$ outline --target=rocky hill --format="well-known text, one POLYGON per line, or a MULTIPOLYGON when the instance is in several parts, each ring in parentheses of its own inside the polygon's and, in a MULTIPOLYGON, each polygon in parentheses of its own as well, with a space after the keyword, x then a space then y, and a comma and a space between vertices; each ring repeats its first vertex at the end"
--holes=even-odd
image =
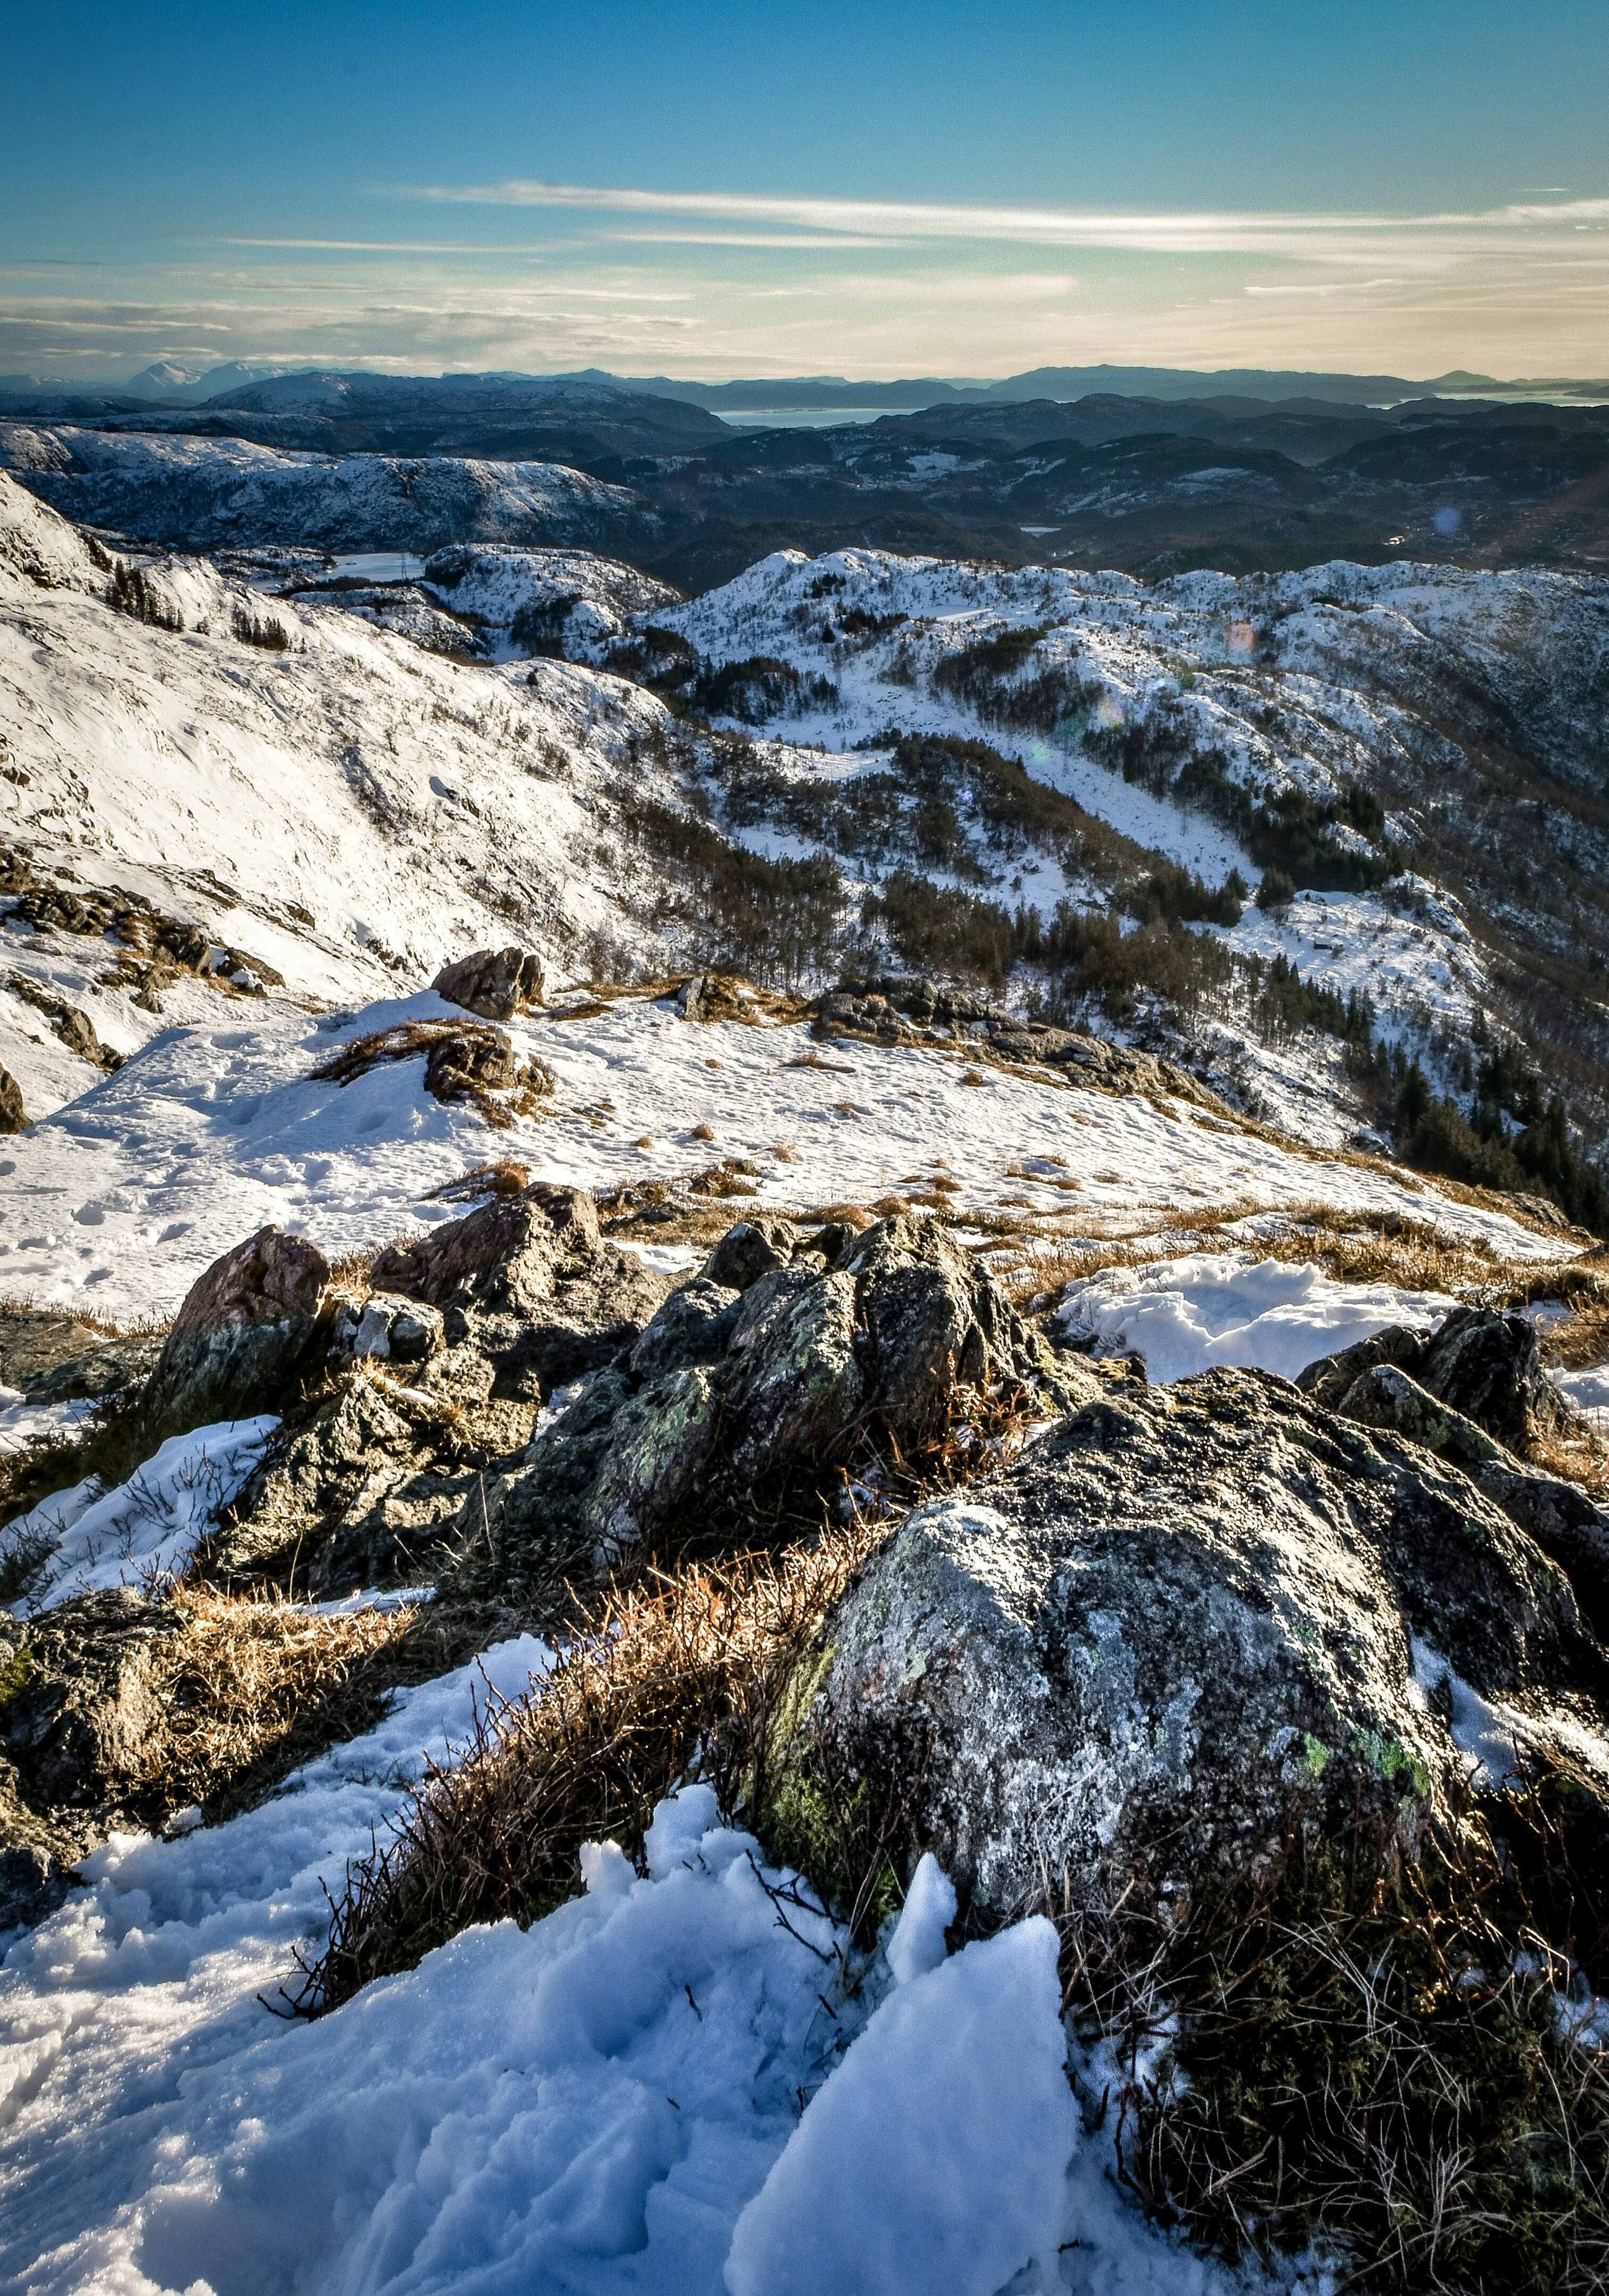
MULTIPOLYGON (((901 2290, 931 2250, 936 2286, 1226 2295, 1591 2288, 1609 2226, 1604 1839, 1609 1789, 1609 1297, 1590 964, 1598 949, 1605 587, 1580 574, 1330 564, 1281 577, 1090 575, 853 551, 777 554, 693 599, 573 535, 460 534, 398 564, 341 565, 320 520, 342 463, 94 432, 62 486, 246 455, 206 498, 227 548, 136 547, 0 480, 0 2279, 53 2289, 901 2290)), ((571 472, 547 503, 613 503, 571 472)))

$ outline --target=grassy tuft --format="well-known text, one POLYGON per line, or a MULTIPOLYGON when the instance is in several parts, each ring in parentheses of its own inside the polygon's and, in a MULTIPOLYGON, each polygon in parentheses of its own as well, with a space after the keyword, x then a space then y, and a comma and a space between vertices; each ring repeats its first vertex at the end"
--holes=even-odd
POLYGON ((309 2015, 336 2005, 374 1977, 415 1965, 424 1954, 472 1923, 510 1917, 529 1924, 576 1890, 579 1848, 588 1840, 614 1837, 636 1856, 654 1806, 705 1752, 722 1766, 718 1789, 730 1806, 761 1714, 873 1539, 859 1524, 825 1532, 816 1544, 658 1577, 655 1586, 612 1594, 544 1681, 513 1702, 490 1696, 459 1759, 450 1768, 433 1767, 405 1811, 393 1841, 349 1870, 334 1900, 328 1947, 304 1972, 295 2007, 309 2015))
POLYGON ((1397 2296, 1433 2289, 1517 2296, 1602 2290, 1609 2265, 1609 2074, 1600 2055, 1573 2039, 1556 1988, 1568 1968, 1530 1919, 1507 1850, 1478 1817, 1404 1865, 1382 1855, 1378 1841, 1290 1842, 1258 1876, 1099 1921, 1053 1904, 1063 1938, 1067 2004, 1101 2073, 1105 2094, 1084 2101, 1113 2121, 1121 2172, 1152 2215, 1228 2255, 1313 2244, 1352 2289, 1397 2296))

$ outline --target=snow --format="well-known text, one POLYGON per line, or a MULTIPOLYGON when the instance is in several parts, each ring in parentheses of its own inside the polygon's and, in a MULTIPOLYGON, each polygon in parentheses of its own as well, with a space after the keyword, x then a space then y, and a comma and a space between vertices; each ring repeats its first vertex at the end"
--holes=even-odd
POLYGON ((1419 1636, 1410 1638, 1414 1681, 1422 1693, 1441 1699, 1449 1713, 1449 1726, 1473 1787, 1495 1791, 1522 1768, 1513 1711, 1490 1702, 1454 1671, 1449 1663, 1419 1636))
POLYGON ((509 627, 522 611, 546 609, 560 615, 568 658, 598 660, 608 643, 625 635, 632 616, 655 621, 663 609, 679 603, 679 592, 631 566, 585 550, 529 550, 508 545, 455 545, 437 554, 423 570, 427 586, 456 612, 488 625, 497 636, 499 652, 513 658, 529 651, 513 646, 509 627))
POLYGON ((1429 1331, 1458 1303, 1447 1296, 1376 1283, 1339 1283, 1313 1264, 1260 1259, 1248 1250, 1221 1254, 1199 1253, 1107 1270, 1069 1285, 1056 1314, 1068 1332, 1091 1335, 1104 1352, 1137 1352, 1153 1382, 1173 1382, 1221 1363, 1259 1368, 1294 1380, 1308 1365, 1400 1323, 1429 1331))
MULTIPOLYGON (((1590 734, 1589 666, 1604 651, 1604 586, 1535 570, 1334 563, 1270 578, 1196 573, 1147 586, 1122 574, 1040 567, 1012 570, 849 548, 810 560, 793 551, 773 554, 719 589, 657 616, 716 662, 770 654, 838 687, 837 703, 812 702, 769 726, 777 738, 843 751, 889 727, 984 738, 1129 836, 1217 882, 1235 866, 1250 882, 1258 873, 1233 837, 1209 817, 1121 775, 1091 747, 1091 728, 1164 719, 1194 756, 1217 756, 1229 778, 1257 794, 1296 789, 1324 800, 1357 781, 1425 792, 1425 802, 1446 805, 1446 734, 1430 701, 1421 716, 1401 695, 1433 695, 1447 680, 1499 697, 1564 779, 1578 779, 1590 734), (1025 676, 1057 670, 1101 698, 1046 734, 1006 733, 932 684, 933 672, 965 646, 1014 628, 1041 633, 1025 676), (853 611, 906 619, 882 637, 823 643, 822 629, 853 611), (1230 639, 1236 629, 1254 631, 1255 664, 1230 639)), ((1453 904, 1411 882, 1393 894, 1309 897, 1288 920, 1251 909, 1220 938, 1244 955, 1284 954, 1344 994, 1355 986, 1373 997, 1391 1038, 1444 1030, 1459 1038, 1490 1003, 1483 961, 1453 904), (1397 913, 1405 891, 1417 914, 1397 913)), ((1018 866, 981 851, 1001 891, 1018 866)), ((1026 897, 1054 900, 1050 876, 1026 897)))
MULTIPOLYGON (((461 1214, 430 1193, 495 1155, 518 1157, 538 1178, 595 1190, 700 1172, 724 1157, 755 1167, 731 1205, 804 1210, 847 1201, 870 1205, 938 1174, 961 1212, 1023 1204, 1049 1219, 1076 1218, 1081 1233, 1146 1233, 1173 1210, 1311 1204, 1410 1218, 1519 1260, 1557 1259, 1562 1246, 1495 1211, 1444 1199, 1416 1177, 1302 1153, 1184 1103, 1107 1095, 1025 1073, 994 1072, 985 1088, 965 1086, 964 1062, 918 1047, 836 1043, 823 1054, 804 1024, 689 1023, 667 1004, 625 996, 608 1013, 567 1021, 561 1009, 509 1024, 515 1049, 548 1063, 557 1087, 540 1112, 494 1135, 472 1105, 443 1105, 423 1091, 423 1058, 382 1063, 345 1087, 310 1075, 343 1041, 404 1020, 448 1017, 455 1011, 430 992, 343 1014, 339 1030, 260 1002, 237 1009, 242 1026, 169 1029, 72 1103, 12 1140, 0 1168, 0 1292, 55 1305, 84 1300, 115 1320, 172 1313, 204 1267, 267 1221, 310 1235, 332 1258, 461 1214)), ((642 1256, 679 1272, 693 1263, 687 1247, 645 1247, 642 1256)))
POLYGON ((1037 2272, 1013 2285, 1096 2296, 1249 2296, 1252 2277, 1202 2264, 1145 2223, 1116 2191, 1108 2146, 1083 2138, 1065 2076, 1055 1931, 1035 1919, 890 1987, 747 1835, 719 1825, 709 1788, 692 1786, 659 1807, 641 1879, 609 1841, 583 1852, 586 1892, 523 1932, 511 1922, 472 1930, 312 2025, 270 2015, 294 1950, 323 1938, 323 1888, 384 1828, 408 1782, 464 1737, 488 1683, 513 1695, 551 1655, 527 1637, 402 1697, 378 1729, 307 1767, 268 1804, 212 1828, 184 1812, 165 1840, 119 1834, 84 1866, 86 1886, 36 1931, 18 1935, 0 1967, 0 2281, 41 2296, 523 2296, 537 2287, 582 2296, 745 2296, 784 2289, 995 2291, 1038 2252, 1037 2272))
POLYGON ((348 1596, 318 1603, 308 1606, 315 1614, 325 1616, 349 1616, 361 1611, 374 1611, 382 1613, 434 1601, 437 1590, 433 1584, 409 1587, 357 1589, 348 1596))
MULTIPOLYGON (((118 1833, 81 1869, 89 1885, 38 1929, 16 1936, 0 1970, 0 2285, 147 2295, 168 2282, 158 2250, 183 2211, 185 2178, 212 2133, 220 2144, 254 2126, 239 2084, 249 2077, 256 2110, 271 2109, 283 2065, 302 2063, 316 2034, 320 2063, 338 2056, 346 2035, 339 2019, 315 2029, 283 2024, 259 2004, 291 1975, 291 1950, 323 1936, 327 1913, 322 1882, 338 1882, 345 1859, 367 1854, 371 1826, 383 1828, 429 1751, 440 1761, 466 1736, 488 1685, 513 1697, 552 1662, 544 1644, 524 1636, 488 1650, 478 1662, 403 1694, 376 1729, 313 1762, 263 1808, 169 1841, 118 1833), (231 2117, 232 2084, 243 2110, 231 2117)), ((234 2222, 207 2262, 218 2296, 278 2286, 267 2218, 251 2233, 234 2222)), ((340 2137, 338 2112, 306 2163, 316 2183, 322 2144, 340 2137)), ((431 2041, 451 2041, 450 2015, 431 2041)), ((176 2277, 187 2288, 204 2267, 176 2277)))
MULTIPOLYGON (((506 943, 512 914, 552 970, 599 937, 629 956, 658 953, 636 915, 642 865, 613 827, 622 794, 678 803, 676 784, 635 753, 662 720, 661 705, 639 689, 567 663, 545 661, 507 672, 450 663, 376 630, 352 614, 276 600, 271 610, 295 638, 286 653, 240 644, 232 634, 232 599, 260 613, 261 597, 231 589, 200 561, 165 561, 151 578, 185 614, 182 633, 144 626, 77 587, 42 587, 23 568, 45 543, 60 560, 83 549, 73 530, 0 474, 0 832, 70 882, 137 893, 284 976, 285 989, 265 1001, 364 1001, 403 980, 417 983, 464 949, 506 943)), ((165 1018, 241 1017, 234 992, 185 977, 162 993, 168 1013, 152 1014, 103 976, 120 950, 101 935, 40 934, 10 925, 4 962, 90 1013, 103 1041, 126 1053, 152 1039, 165 1018)), ((0 1060, 23 1080, 30 1117, 82 1092, 94 1072, 53 1042, 43 1016, 7 994, 0 1001, 0 1060)))
POLYGON ((920 1858, 886 1953, 896 1984, 906 1985, 940 1965, 946 1955, 946 1931, 956 1916, 956 1898, 954 1886, 930 1851, 920 1858))
POLYGON ((1064 2172, 1080 2135, 1078 2113, 1065 2074, 1055 1930, 1042 1915, 1022 1923, 902 1983, 880 2006, 830 2079, 811 2100, 787 2145, 738 2222, 724 2275, 730 2296, 898 2296, 918 2287, 929 2296, 992 2296, 1020 2271, 1054 2260, 1062 2235, 1064 2172))
POLYGON ((122 1484, 101 1496, 94 1483, 80 1483, 68 1492, 55 1495, 0 1530, 0 1554, 29 1550, 48 1539, 55 1542, 16 1611, 31 1616, 84 1593, 126 1585, 148 1590, 180 1577, 198 1540, 216 1528, 220 1512, 233 1499, 259 1462, 279 1421, 267 1415, 198 1429, 169 1439, 122 1484))
POLYGON ((250 544, 328 545, 350 555, 390 553, 401 544, 429 550, 445 537, 521 544, 583 542, 636 511, 636 496, 565 465, 539 462, 283 451, 242 439, 0 422, 0 470, 13 469, 29 488, 69 518, 122 533, 160 538, 181 534, 189 547, 250 544))
POLYGON ((1577 1410, 1589 1414, 1599 1414, 1609 1411, 1609 1365, 1599 1365, 1576 1371, 1553 1370, 1549 1374, 1556 1387, 1577 1410))

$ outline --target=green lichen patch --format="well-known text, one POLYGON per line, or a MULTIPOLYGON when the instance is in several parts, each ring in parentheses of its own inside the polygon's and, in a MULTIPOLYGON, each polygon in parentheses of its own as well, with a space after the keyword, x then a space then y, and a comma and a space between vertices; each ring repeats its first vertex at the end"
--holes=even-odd
POLYGON ((4 1711, 21 1692, 29 1679, 31 1669, 30 1653, 25 1644, 13 1652, 4 1666, 0 1666, 0 1714, 4 1711))

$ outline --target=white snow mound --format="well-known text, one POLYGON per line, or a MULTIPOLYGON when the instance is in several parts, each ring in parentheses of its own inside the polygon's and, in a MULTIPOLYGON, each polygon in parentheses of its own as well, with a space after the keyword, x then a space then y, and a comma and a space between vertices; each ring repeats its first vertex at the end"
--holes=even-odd
POLYGON ((1063 2230, 1065 2175, 1080 2132, 1065 2072, 1055 1926, 1038 1915, 902 1984, 879 2008, 806 2112, 760 2192, 740 2218, 725 2271, 729 2296, 994 2296, 1019 2270, 1055 2255, 1063 2230))
POLYGON ((1338 1283, 1313 1263, 1292 1264, 1244 1253, 1196 1254, 1104 1271, 1068 1286, 1057 1316, 1068 1331, 1093 1334, 1103 1352, 1134 1351, 1141 1357, 1153 1382, 1172 1382, 1219 1364, 1260 1368, 1293 1380, 1309 1365, 1400 1323, 1429 1330, 1458 1303, 1443 1294, 1401 1290, 1390 1284, 1338 1283))

